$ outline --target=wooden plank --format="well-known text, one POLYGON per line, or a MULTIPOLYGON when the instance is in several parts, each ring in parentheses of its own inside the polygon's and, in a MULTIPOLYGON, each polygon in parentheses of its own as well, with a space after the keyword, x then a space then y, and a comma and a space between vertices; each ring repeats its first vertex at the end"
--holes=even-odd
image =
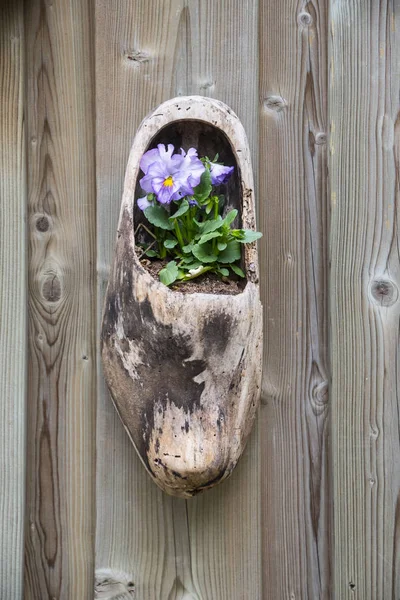
POLYGON ((26 3, 28 134, 28 191, 30 255, 29 266, 29 342, 27 474, 27 514, 25 598, 44 598, 73 599, 93 597, 94 531, 95 370, 94 305, 95 200, 93 80, 90 1, 42 2, 38 0, 26 3))
POLYGON ((262 440, 262 504, 263 599, 313 599, 330 597, 329 515, 330 495, 328 471, 328 383, 329 379, 327 289, 328 256, 327 153, 327 0, 303 2, 262 0, 260 14, 260 163, 260 213, 259 228, 265 233, 260 245, 262 299, 264 306, 264 367, 261 414, 262 440))
MULTIPOLYGON (((215 489, 189 501, 170 498, 162 493, 147 476, 114 411, 103 382, 100 376, 97 428, 97 505, 96 592, 108 599, 118 592, 121 598, 133 598, 133 587, 141 600, 179 600, 184 598, 219 600, 260 599, 259 472, 257 430, 253 435, 244 456, 231 479, 215 489)), ((198 2, 181 0, 122 1, 115 5, 103 0, 96 0, 96 53, 98 234, 99 320, 114 245, 125 170, 130 147, 136 128, 149 111, 166 99, 175 95, 198 94, 216 97, 231 105, 243 121, 254 150, 257 139, 257 89, 256 85, 257 3, 249 0, 239 4, 231 0, 198 2)))
POLYGON ((24 120, 24 73, 25 69, 24 48, 23 3, 10 0, 0 4, 0 96, 2 100, 0 115, 0 198, 1 202, 0 223, 0 428, 0 532, 0 598, 22 599, 25 487, 25 433, 26 351, 26 237, 25 233, 26 211, 25 127, 24 120))
POLYGON ((334 598, 384 599, 400 597, 400 496, 399 383, 398 374, 400 304, 399 300, 400 272, 398 228, 399 210, 400 136, 400 2, 389 0, 373 3, 336 0, 331 5, 331 70, 330 75, 331 155, 330 160, 332 220, 331 242, 332 396, 332 433, 334 517, 334 598))

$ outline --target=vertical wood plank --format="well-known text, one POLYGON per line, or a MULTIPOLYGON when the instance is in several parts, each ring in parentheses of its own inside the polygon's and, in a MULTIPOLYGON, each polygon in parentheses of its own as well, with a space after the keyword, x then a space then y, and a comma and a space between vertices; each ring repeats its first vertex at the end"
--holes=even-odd
MULTIPOLYGON (((239 600, 246 598, 261 599, 261 545, 260 526, 261 508, 260 485, 259 439, 257 423, 244 454, 232 476, 227 482, 202 495, 187 502, 193 579, 200 600, 239 600)), ((238 3, 233 0, 198 2, 194 0, 188 3, 187 13, 190 20, 185 29, 188 72, 191 76, 185 90, 178 86, 173 91, 173 95, 192 92, 218 98, 232 107, 242 121, 249 139, 254 168, 257 172, 258 120, 258 0, 248 0, 238 3)), ((185 38, 182 32, 177 41, 185 38)))
POLYGON ((330 160, 332 220, 331 242, 332 398, 332 440, 334 495, 334 597, 342 599, 383 599, 400 597, 400 516, 399 363, 400 270, 398 226, 399 212, 400 132, 400 2, 396 0, 366 3, 355 0, 333 0, 330 11, 331 31, 330 111, 331 125, 330 160))
POLYGON ((0 94, 1 100, 0 123, 0 200, 1 204, 0 219, 0 474, 0 598, 22 599, 23 564, 23 544, 25 493, 25 437, 26 347, 26 195, 24 79, 25 66, 24 53, 23 2, 10 0, 0 4, 0 94))
POLYGON ((262 444, 262 513, 263 599, 330 599, 329 513, 330 497, 328 470, 328 383, 329 379, 327 289, 328 254, 327 151, 327 52, 328 0, 260 0, 260 158, 259 167, 260 227, 264 234, 260 244, 262 299, 264 307, 264 365, 261 416, 262 444))
MULTIPOLYGON (((141 600, 180 600, 184 598, 219 600, 260 599, 259 471, 257 430, 253 435, 246 452, 231 480, 197 498, 187 502, 164 495, 147 476, 117 417, 100 375, 97 429, 97 503, 96 592, 109 599, 118 592, 125 598, 134 597, 133 587, 141 600)), ((257 140, 257 2, 253 0, 240 3, 228 0, 222 2, 183 0, 122 1, 112 5, 105 0, 96 0, 96 52, 98 235, 99 318, 113 250, 122 193, 123 180, 129 151, 137 126, 150 110, 169 97, 194 93, 216 97, 230 104, 242 119, 254 150, 257 140)))
POLYGON ((96 379, 95 374, 94 285, 95 217, 94 127, 92 48, 90 1, 70 0, 61 2, 34 0, 26 4, 28 135, 28 193, 30 253, 29 262, 29 351, 27 459, 27 505, 25 598, 87 599, 93 597, 94 531, 94 464, 96 379))

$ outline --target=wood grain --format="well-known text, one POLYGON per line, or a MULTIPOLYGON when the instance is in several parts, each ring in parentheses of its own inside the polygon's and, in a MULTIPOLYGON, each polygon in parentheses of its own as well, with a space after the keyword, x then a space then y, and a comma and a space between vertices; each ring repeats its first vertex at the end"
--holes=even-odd
POLYGON ((261 295, 264 308, 264 361, 261 414, 262 440, 262 529, 263 599, 330 599, 330 549, 329 545, 330 495, 328 471, 328 383, 329 379, 327 289, 328 259, 327 146, 327 0, 303 2, 262 0, 260 4, 260 138, 259 181, 260 212, 259 227, 264 234, 260 244, 261 295))
MULTIPOLYGON (((114 246, 124 175, 131 143, 137 127, 146 114, 164 100, 175 95, 197 94, 214 96, 230 105, 243 121, 253 151, 256 146, 257 124, 257 89, 254 85, 257 69, 256 49, 257 37, 257 3, 248 1, 239 4, 232 0, 195 2, 182 0, 122 2, 112 5, 104 0, 97 0, 96 5, 96 75, 98 230, 99 319, 114 246)), ((219 600, 260 599, 259 504, 258 438, 256 430, 231 480, 191 501, 170 498, 158 490, 141 465, 112 406, 103 382, 100 377, 97 429, 97 532, 96 556, 97 592, 105 589, 104 576, 114 578, 109 597, 118 586, 118 578, 135 584, 137 596, 143 600, 180 600, 184 598, 219 600)), ((132 588, 125 587, 124 598, 133 597, 132 588)))
POLYGON ((28 139, 29 276, 29 365, 28 390, 27 494, 25 598, 81 599, 93 597, 94 528, 95 355, 94 324, 95 181, 94 174, 94 131, 91 17, 89 1, 46 2, 38 0, 26 3, 28 139))
POLYGON ((371 600, 400 597, 400 520, 399 363, 400 269, 398 236, 400 163, 400 2, 388 0, 374 3, 334 0, 330 9, 331 61, 330 80, 331 144, 330 151, 332 226, 331 238, 332 400, 332 443, 334 514, 333 530, 334 552, 334 598, 371 600))
POLYGON ((0 3, 0 94, 1 100, 0 123, 0 291, 0 479, 0 597, 14 599, 22 598, 23 564, 23 545, 25 494, 25 445, 26 339, 26 197, 24 77, 25 70, 24 49, 23 3, 11 1, 0 3))

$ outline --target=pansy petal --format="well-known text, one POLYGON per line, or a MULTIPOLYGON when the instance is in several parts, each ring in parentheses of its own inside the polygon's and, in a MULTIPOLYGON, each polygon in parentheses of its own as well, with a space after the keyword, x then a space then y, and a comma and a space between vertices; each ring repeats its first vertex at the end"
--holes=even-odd
POLYGON ((158 144, 159 158, 159 162, 165 166, 169 170, 173 169, 179 164, 182 159, 178 154, 173 154, 174 150, 174 146, 170 143, 167 148, 164 144, 158 144))
POLYGON ((152 179, 152 192, 158 194, 160 191, 162 189, 165 178, 163 177, 156 177, 152 179))
POLYGON ((157 199, 159 203, 164 204, 168 204, 172 201, 172 196, 170 192, 170 189, 168 188, 163 187, 157 195, 157 199))
POLYGON ((189 148, 187 154, 190 158, 196 157, 198 156, 198 152, 197 149, 193 148, 189 148))
POLYGON ((149 166, 149 169, 147 174, 146 177, 154 178, 155 177, 163 177, 164 179, 168 177, 171 173, 172 169, 169 169, 167 165, 161 161, 157 161, 149 166))
POLYGON ((198 153, 197 149, 193 148, 189 148, 187 152, 182 148, 180 149, 182 158, 187 156, 188 158, 197 157, 198 153))
POLYGON ((181 198, 187 195, 193 195, 194 193, 193 187, 190 183, 188 179, 187 181, 178 181, 179 185, 179 193, 181 194, 181 198))
POLYGON ((196 161, 192 161, 191 170, 190 182, 193 187, 196 187, 200 182, 201 176, 205 170, 205 167, 201 161, 196 159, 196 161))
POLYGON ((158 147, 160 158, 164 159, 167 155, 170 159, 172 155, 174 150, 174 146, 172 144, 168 144, 168 147, 163 144, 158 144, 157 149, 158 147))
POLYGON ((182 190, 183 189, 180 189, 172 195, 171 200, 176 201, 182 200, 185 195, 182 190))
POLYGON ((140 186, 143 191, 147 193, 151 193, 153 192, 152 181, 152 176, 150 175, 146 175, 146 176, 139 180, 140 186))
POLYGON ((181 183, 185 182, 192 187, 198 185, 200 181, 200 178, 205 169, 204 165, 199 159, 195 157, 191 157, 187 154, 183 159, 178 171, 175 175, 181 183))
POLYGON ((173 197, 177 190, 177 188, 176 184, 173 186, 162 186, 157 194, 157 200, 162 204, 168 204, 172 201, 173 197))
POLYGON ((146 152, 142 157, 140 161, 140 167, 142 171, 146 174, 147 174, 150 165, 159 160, 159 151, 157 147, 146 152))
POLYGON ((138 199, 137 202, 138 207, 143 211, 147 208, 153 205, 149 202, 146 195, 143 197, 138 199))

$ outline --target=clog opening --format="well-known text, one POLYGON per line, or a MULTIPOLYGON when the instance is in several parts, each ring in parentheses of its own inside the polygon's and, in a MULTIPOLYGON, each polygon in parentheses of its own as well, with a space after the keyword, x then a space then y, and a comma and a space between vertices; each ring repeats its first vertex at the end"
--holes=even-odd
MULTIPOLYGON (((235 166, 234 172, 226 183, 218 187, 218 193, 226 196, 223 211, 223 216, 233 209, 238 209, 238 215, 232 225, 233 228, 240 228, 242 224, 242 191, 240 170, 228 138, 222 130, 209 123, 195 120, 181 120, 172 122, 160 129, 147 146, 146 151, 155 147, 159 144, 173 144, 177 153, 182 148, 186 151, 192 147, 197 148, 199 157, 206 156, 212 160, 218 155, 218 161, 226 166, 235 166)), ((136 242, 145 243, 149 241, 145 228, 137 228, 140 223, 146 224, 145 218, 135 201, 134 208, 134 220, 137 233, 136 242)), ((139 181, 144 174, 140 170, 135 191, 135 200, 144 194, 140 187, 139 181)), ((244 253, 242 248, 241 268, 246 272, 244 261, 244 253)), ((245 279, 241 287, 245 287, 246 281, 245 279)))

